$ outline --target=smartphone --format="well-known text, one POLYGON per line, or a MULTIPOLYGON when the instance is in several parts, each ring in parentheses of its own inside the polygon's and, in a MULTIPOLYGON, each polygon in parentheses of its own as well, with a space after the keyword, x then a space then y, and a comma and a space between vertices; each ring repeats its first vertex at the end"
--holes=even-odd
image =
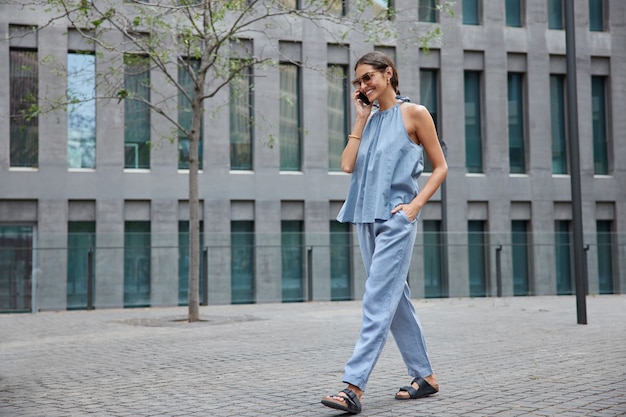
POLYGON ((362 101, 365 105, 370 105, 370 102, 366 95, 362 92, 359 92, 358 97, 358 99, 362 101))

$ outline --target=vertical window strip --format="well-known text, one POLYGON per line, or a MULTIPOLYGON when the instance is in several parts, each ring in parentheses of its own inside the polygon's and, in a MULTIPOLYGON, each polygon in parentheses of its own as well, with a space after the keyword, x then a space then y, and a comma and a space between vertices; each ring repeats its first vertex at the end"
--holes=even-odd
MULTIPOLYGON (((191 71, 196 75, 199 68, 200 61, 196 59, 187 59, 184 65, 180 65, 178 69, 178 82, 183 90, 178 92, 178 122, 187 132, 191 132, 192 124, 192 107, 190 102, 185 93, 190 97, 194 96, 195 81, 190 72, 191 71)), ((178 130, 178 169, 189 169, 190 139, 183 130, 178 130)), ((198 169, 203 169, 203 124, 201 121, 198 142, 198 169)))
POLYGON ((514 296, 525 296, 530 295, 529 264, 529 249, 528 226, 528 221, 524 220, 512 220, 512 260, 514 296))
MULTIPOLYGON (((438 70, 434 69, 422 69, 420 72, 420 101, 429 111, 434 122, 436 129, 438 125, 438 70)), ((432 172, 433 168, 427 156, 424 152, 424 172, 432 172)))
POLYGON ((481 100, 480 72, 476 71, 465 71, 464 79, 465 113, 465 135, 466 157, 466 168, 468 173, 483 173, 482 149, 481 100))
POLYGON ((506 0, 505 5, 505 18, 506 26, 513 27, 522 27, 522 9, 521 0, 506 0))
POLYGON ((95 240, 96 224, 92 221, 74 221, 68 223, 67 250, 67 309, 86 309, 88 306, 88 281, 89 275, 95 273, 95 267, 90 273, 88 259, 89 252, 92 251, 93 260, 95 260, 95 254, 93 250, 95 247, 95 240))
POLYGON ((330 263, 331 285, 331 301, 349 300, 352 298, 351 281, 350 277, 351 275, 351 246, 350 225, 347 223, 340 223, 334 220, 330 222, 330 263))
POLYGON ((441 225, 441 220, 423 220, 423 229, 424 251, 423 255, 424 275, 424 292, 426 298, 438 298, 444 296, 443 289, 443 266, 441 225))
POLYGON ((300 89, 300 70, 296 64, 280 64, 280 122, 279 131, 280 153, 280 170, 285 171, 301 171, 301 121, 299 95, 300 89))
POLYGON ((230 156, 231 170, 253 170, 253 119, 252 96, 253 92, 252 83, 252 71, 250 67, 245 67, 239 75, 230 82, 230 156))
POLYGON ((571 241, 571 233, 570 228, 571 222, 568 220, 557 220, 555 223, 555 259, 557 295, 571 295, 573 286, 572 284, 573 278, 572 274, 571 241))
POLYGON ((10 167, 38 168, 38 116, 31 117, 31 114, 38 104, 38 52, 34 50, 28 50, 10 49, 10 56, 10 159, 10 167))
POLYGON ((470 220, 468 223, 468 249, 469 271, 470 296, 475 297, 483 297, 487 296, 487 283, 486 252, 487 248, 485 232, 485 221, 481 220, 470 220))
POLYGON ((69 104, 67 109, 68 145, 68 168, 94 169, 96 165, 96 111, 95 90, 96 86, 95 55, 91 53, 77 53, 69 52, 67 59, 67 93, 69 104))
POLYGON ((607 83, 607 77, 603 76, 591 76, 591 83, 592 107, 592 126, 593 146, 594 168, 594 174, 599 175, 609 175, 608 145, 606 99, 607 83))
POLYGON ((437 0, 419 0, 418 19, 421 22, 437 22, 438 15, 437 10, 437 0))
MULTIPOLYGON (((178 221, 178 306, 188 306, 189 273, 190 261, 190 246, 189 221, 178 221)), ((204 297, 205 293, 204 288, 205 281, 203 280, 204 266, 204 262, 202 257, 204 245, 204 235, 201 231, 205 229, 201 220, 199 226, 200 232, 200 253, 199 257, 200 261, 199 265, 200 273, 199 291, 200 295, 200 304, 206 304, 204 297)))
POLYGON ((598 276, 600 294, 610 294, 614 293, 613 262, 613 258, 614 248, 612 228, 613 228, 611 220, 597 220, 596 224, 597 236, 598 276))
POLYGON ((150 169, 150 107, 145 101, 150 101, 150 70, 148 58, 139 55, 127 54, 124 57, 125 70, 124 77, 124 86, 127 96, 124 100, 125 116, 124 128, 125 136, 125 168, 132 169, 150 169))
POLYGON ((563 5, 562 0, 547 0, 548 27, 549 29, 556 30, 564 30, 564 22, 563 5))
POLYGON ((589 14, 589 30, 601 32, 605 30, 604 13, 604 0, 588 0, 589 14))
POLYGON ((510 173, 526 173, 525 148, 524 115, 523 74, 519 73, 508 73, 508 124, 509 146, 509 163, 510 173))
POLYGON ((480 25, 480 7, 479 0, 462 0, 462 16, 463 24, 468 25, 480 25))
POLYGON ((124 233, 124 307, 145 307, 150 306, 151 268, 151 229, 149 221, 126 221, 124 233))
POLYGON ((569 172, 567 153, 566 132, 565 86, 565 76, 553 74, 550 77, 550 96, 551 118, 551 133, 552 155, 552 174, 568 174, 569 172))
POLYGON ((329 150, 329 171, 341 171, 341 156, 347 142, 348 126, 347 114, 348 116, 347 101, 348 88, 347 79, 347 68, 342 65, 329 65, 328 70, 328 90, 327 99, 329 150))
POLYGON ((231 300, 232 304, 247 304, 255 302, 255 256, 254 221, 231 221, 231 300))
POLYGON ((281 244, 282 302, 299 302, 304 301, 304 247, 303 222, 298 220, 293 221, 283 220, 281 223, 281 244))

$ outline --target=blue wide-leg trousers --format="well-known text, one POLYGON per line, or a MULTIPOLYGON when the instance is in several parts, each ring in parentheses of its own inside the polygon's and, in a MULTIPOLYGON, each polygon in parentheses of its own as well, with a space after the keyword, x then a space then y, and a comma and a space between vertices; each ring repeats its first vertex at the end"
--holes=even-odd
POLYGON ((407 277, 417 230, 417 221, 410 222, 404 212, 398 211, 388 220, 356 225, 361 252, 367 276, 363 301, 363 314, 361 331, 352 356, 346 364, 343 382, 354 385, 365 391, 368 379, 381 353, 390 330, 392 333, 407 368, 409 376, 414 377, 431 375, 432 371, 421 326, 410 298, 410 292, 407 277))

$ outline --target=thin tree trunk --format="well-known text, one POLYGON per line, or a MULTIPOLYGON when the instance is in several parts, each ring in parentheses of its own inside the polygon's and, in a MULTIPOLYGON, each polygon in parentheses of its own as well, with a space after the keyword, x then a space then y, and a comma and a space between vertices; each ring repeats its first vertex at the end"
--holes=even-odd
POLYGON ((190 252, 189 257, 190 261, 189 272, 188 305, 188 322, 195 322, 200 320, 199 307, 199 267, 200 247, 199 206, 198 173, 199 157, 199 138, 201 129, 200 127, 203 114, 202 109, 202 102, 197 99, 201 94, 196 90, 192 104, 192 128, 189 146, 189 237, 190 241, 189 248, 190 252))

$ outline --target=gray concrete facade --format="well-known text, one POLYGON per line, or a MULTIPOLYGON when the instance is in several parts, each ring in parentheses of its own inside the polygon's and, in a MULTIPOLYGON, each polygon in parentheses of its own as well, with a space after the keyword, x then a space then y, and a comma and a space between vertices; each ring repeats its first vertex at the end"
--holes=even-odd
MULTIPOLYGON (((350 75, 357 58, 376 47, 395 51, 402 93, 420 101, 419 69, 430 68, 439 70, 439 135, 448 144, 447 159, 450 169, 444 198, 440 190, 421 214, 423 220, 441 220, 445 203, 448 232, 446 293, 451 297, 469 296, 468 220, 485 220, 490 244, 511 245, 511 220, 528 220, 533 243, 530 266, 531 294, 555 295, 554 220, 572 220, 570 175, 552 175, 549 74, 565 74, 565 32, 548 28, 546 0, 523 0, 523 24, 520 29, 505 26, 503 0, 482 0, 480 26, 463 25, 461 0, 454 5, 455 16, 440 16, 443 40, 426 55, 411 40, 401 39, 385 45, 367 45, 354 33, 346 39, 347 49, 334 49, 335 38, 312 22, 303 21, 252 40, 254 50, 281 61, 280 51, 321 69, 332 63, 347 64, 350 75), (467 174, 466 166, 463 84, 464 70, 481 71, 483 174, 467 174), (527 174, 510 174, 508 154, 507 71, 524 73, 527 174)), ((69 221, 96 221, 97 247, 109 248, 96 254, 95 308, 121 307, 124 303, 124 221, 151 221, 151 306, 177 305, 178 221, 188 220, 188 175, 178 169, 177 145, 166 140, 172 129, 156 114, 152 114, 152 149, 150 170, 124 170, 124 105, 113 102, 97 103, 96 170, 67 170, 67 116, 61 111, 39 117, 39 165, 37 169, 11 168, 9 157, 9 49, 26 46, 38 49, 40 95, 65 92, 65 80, 46 64, 50 58, 65 63, 71 36, 61 20, 30 37, 15 39, 8 37, 12 25, 40 25, 47 19, 39 12, 2 3, 0 10, 0 85, 0 225, 24 224, 36 227, 36 258, 33 309, 50 310, 66 309, 67 227, 69 221)), ((254 220, 257 249, 255 256, 256 303, 281 301, 281 220, 300 220, 304 224, 306 248, 311 247, 312 281, 305 284, 305 300, 330 300, 329 228, 346 194, 350 175, 328 171, 327 80, 319 71, 303 67, 301 85, 303 140, 301 172, 280 172, 279 145, 269 146, 270 137, 278 137, 279 104, 279 71, 277 67, 255 68, 253 171, 230 170, 228 88, 208 103, 204 124, 204 168, 199 177, 202 220, 208 252, 208 304, 231 303, 230 225, 232 220, 254 220)), ((598 293, 598 256, 596 243, 596 220, 611 220, 616 236, 613 267, 615 293, 626 290, 626 117, 626 1, 605 0, 607 30, 590 32, 587 0, 575 0, 579 123, 584 228, 590 293, 598 293), (606 75, 609 81, 608 116, 610 175, 594 176, 591 113, 591 75, 606 75)), ((417 22, 416 1, 397 0, 398 24, 428 30, 433 24, 417 22)), ((423 253, 417 245, 409 278, 415 297, 424 297, 423 253)), ((351 282, 353 299, 362 297, 365 277, 357 247, 352 253, 351 282)), ((512 259, 510 251, 502 250, 502 294, 513 295, 512 259)), ((487 255, 488 294, 496 295, 496 255, 491 249, 487 255)), ((154 85, 165 85, 158 72, 151 74, 154 85)))

